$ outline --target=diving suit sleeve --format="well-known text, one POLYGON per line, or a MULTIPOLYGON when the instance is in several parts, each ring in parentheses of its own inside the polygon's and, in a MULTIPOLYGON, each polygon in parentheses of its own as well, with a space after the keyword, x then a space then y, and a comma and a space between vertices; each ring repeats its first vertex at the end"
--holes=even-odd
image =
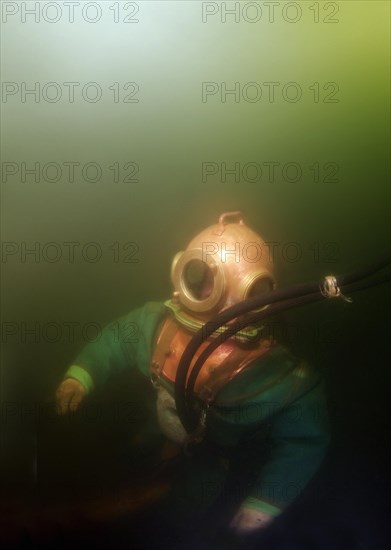
POLYGON ((142 307, 134 310, 129 313, 110 323, 99 333, 95 341, 88 343, 77 356, 73 363, 65 373, 64 378, 74 378, 83 384, 88 394, 94 387, 102 387, 109 377, 127 369, 137 366, 144 375, 149 376, 149 369, 153 337, 157 324, 166 311, 163 304, 156 302, 149 302, 142 307))
POLYGON ((261 473, 253 487, 251 493, 242 504, 242 506, 264 512, 273 516, 277 515, 299 495, 317 471, 325 455, 329 442, 327 411, 322 383, 319 384, 281 411, 272 419, 271 432, 271 451, 269 459, 263 467, 261 473))

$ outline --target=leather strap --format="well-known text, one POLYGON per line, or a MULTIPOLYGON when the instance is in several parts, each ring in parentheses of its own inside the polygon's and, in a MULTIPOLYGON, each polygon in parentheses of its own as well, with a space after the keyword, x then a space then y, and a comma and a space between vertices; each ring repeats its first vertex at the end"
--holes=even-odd
POLYGON ((153 352, 151 366, 151 378, 153 382, 157 383, 161 375, 165 361, 170 352, 170 345, 178 329, 174 319, 170 314, 159 329, 153 352))

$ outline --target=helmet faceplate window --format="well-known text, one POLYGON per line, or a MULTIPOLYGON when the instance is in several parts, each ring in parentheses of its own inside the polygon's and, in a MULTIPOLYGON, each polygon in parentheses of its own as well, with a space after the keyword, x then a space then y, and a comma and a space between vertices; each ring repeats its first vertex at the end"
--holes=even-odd
POLYGON ((184 269, 183 278, 183 283, 189 293, 197 300, 204 300, 212 294, 214 283, 214 275, 207 263, 197 259, 195 259, 188 262, 184 269))
POLYGON ((211 259, 204 260, 202 249, 192 249, 184 252, 177 260, 173 269, 172 277, 175 289, 179 293, 179 297, 182 304, 192 311, 197 312, 206 312, 212 310, 221 300, 224 289, 224 275, 222 269, 211 259))

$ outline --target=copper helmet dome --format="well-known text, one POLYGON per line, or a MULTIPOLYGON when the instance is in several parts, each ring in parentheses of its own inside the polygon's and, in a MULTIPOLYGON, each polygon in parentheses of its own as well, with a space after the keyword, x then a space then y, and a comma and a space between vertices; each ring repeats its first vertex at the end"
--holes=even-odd
POLYGON ((243 300, 275 289, 276 284, 269 250, 261 236, 245 225, 242 214, 236 211, 223 213, 220 217, 217 224, 210 226, 202 231, 190 241, 185 251, 178 252, 174 258, 171 270, 171 277, 174 287, 174 296, 184 309, 200 317, 204 318, 217 313, 243 300))

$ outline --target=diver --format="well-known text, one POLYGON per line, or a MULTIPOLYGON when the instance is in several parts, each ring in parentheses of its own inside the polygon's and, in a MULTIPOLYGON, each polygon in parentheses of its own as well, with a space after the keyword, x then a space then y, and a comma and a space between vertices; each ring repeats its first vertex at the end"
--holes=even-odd
MULTIPOLYGON (((109 377, 122 370, 137 368, 150 379, 156 393, 156 426, 166 441, 164 448, 171 450, 179 464, 168 502, 172 503, 173 517, 181 515, 204 517, 220 503, 228 506, 226 528, 237 533, 252 533, 267 526, 289 506, 308 484, 321 465, 328 447, 329 439, 326 401, 321 377, 313 368, 298 358, 266 331, 263 323, 246 326, 216 348, 204 362, 194 384, 195 406, 201 419, 197 429, 189 433, 178 415, 174 390, 178 365, 184 351, 195 333, 228 308, 252 297, 272 295, 276 288, 273 264, 267 253, 259 254, 266 247, 262 238, 245 224, 239 212, 228 212, 220 216, 218 223, 209 227, 193 238, 185 250, 175 255, 170 273, 175 292, 165 303, 149 302, 108 325, 97 342, 90 343, 81 351, 67 371, 55 394, 59 414, 77 410, 84 398, 97 387, 102 388, 109 377), (137 327, 136 338, 129 338, 129 327, 137 327)), ((195 357, 219 334, 217 330, 203 342, 195 357)))

